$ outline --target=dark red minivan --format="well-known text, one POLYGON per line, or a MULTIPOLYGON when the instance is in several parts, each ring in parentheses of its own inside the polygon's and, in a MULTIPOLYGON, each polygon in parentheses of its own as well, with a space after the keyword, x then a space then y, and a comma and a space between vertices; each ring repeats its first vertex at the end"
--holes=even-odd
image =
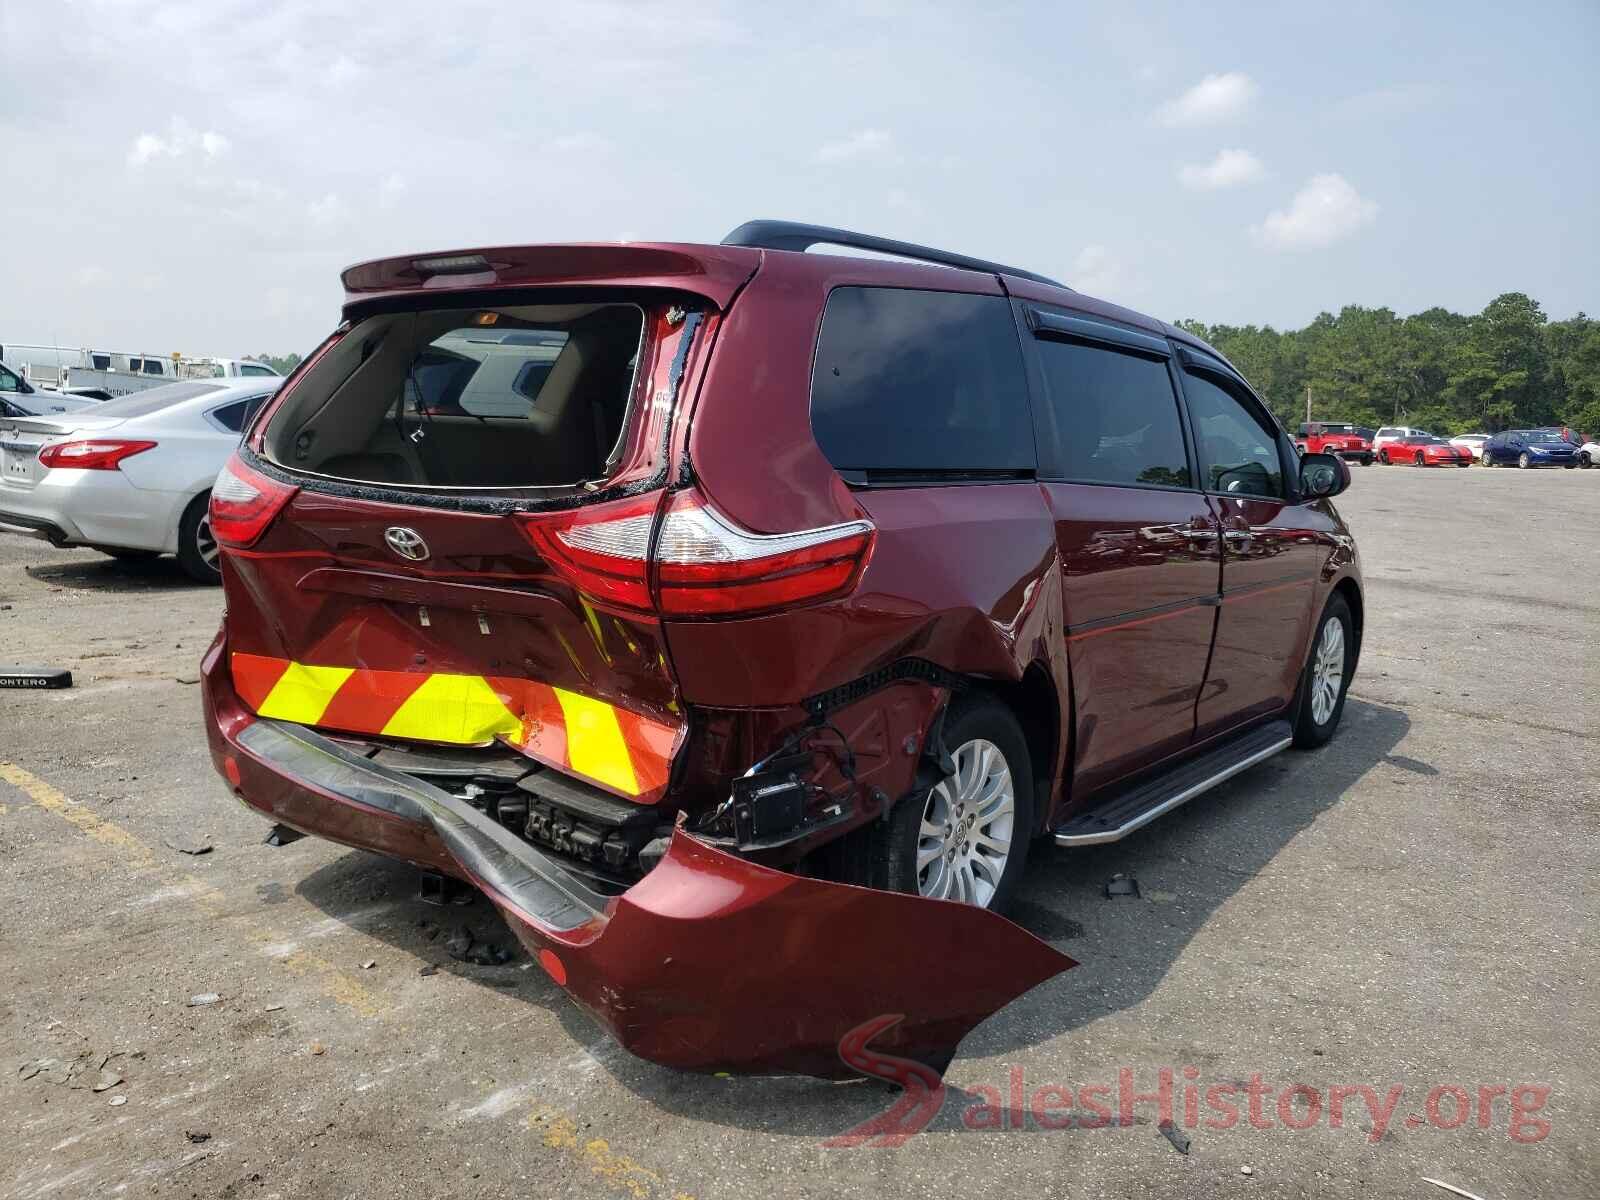
POLYGON ((211 752, 236 795, 277 823, 276 842, 305 832, 401 858, 481 887, 550 975, 639 1054, 680 1067, 841 1073, 839 1039, 873 1017, 902 1016, 878 1044, 939 1067, 971 1024, 1071 961, 999 916, 1036 840, 1069 846, 1114 840, 1289 745, 1316 746, 1333 734, 1359 653, 1364 611, 1355 542, 1329 501, 1351 478, 1337 457, 1303 454, 1223 357, 1185 332, 1017 269, 835 229, 753 221, 719 244, 556 245, 479 249, 368 262, 345 271, 345 320, 257 417, 211 494, 212 527, 221 549, 228 615, 203 667, 211 752), (804 253, 815 244, 874 250, 898 259, 804 253))

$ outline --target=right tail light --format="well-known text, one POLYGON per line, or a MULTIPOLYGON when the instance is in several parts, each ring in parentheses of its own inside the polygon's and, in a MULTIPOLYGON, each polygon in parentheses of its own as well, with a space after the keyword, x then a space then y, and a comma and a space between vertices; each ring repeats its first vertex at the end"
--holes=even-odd
POLYGON ((259 539, 298 489, 278 482, 246 466, 236 452, 219 473, 211 491, 210 514, 212 535, 225 547, 248 548, 259 539))
POLYGON ((708 618, 749 615, 824 600, 850 591, 870 556, 876 528, 865 519, 784 534, 759 534, 741 529, 692 488, 672 496, 661 519, 652 557, 650 542, 658 496, 551 514, 519 514, 519 521, 551 566, 582 592, 597 599, 677 618, 708 618), (650 595, 652 565, 657 593, 653 604, 650 595))

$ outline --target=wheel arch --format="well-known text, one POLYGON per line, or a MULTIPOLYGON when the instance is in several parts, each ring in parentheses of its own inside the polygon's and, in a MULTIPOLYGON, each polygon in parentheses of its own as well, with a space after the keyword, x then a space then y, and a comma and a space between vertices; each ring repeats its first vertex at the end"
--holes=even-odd
POLYGON ((1070 680, 1059 688, 1046 663, 1035 661, 1027 666, 1019 679, 1014 681, 979 677, 972 680, 972 689, 992 697, 1006 706, 1021 728, 1028 748, 1035 798, 1033 821, 1036 831, 1047 828, 1052 817, 1059 778, 1066 773, 1062 753, 1064 741, 1070 743, 1070 724, 1063 719, 1061 695, 1065 693, 1070 714, 1071 697, 1070 680))

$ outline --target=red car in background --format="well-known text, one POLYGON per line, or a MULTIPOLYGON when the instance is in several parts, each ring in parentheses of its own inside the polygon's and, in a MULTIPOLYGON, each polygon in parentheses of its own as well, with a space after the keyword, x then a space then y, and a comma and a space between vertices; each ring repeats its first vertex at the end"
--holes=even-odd
POLYGON ((1373 456, 1371 440, 1362 436, 1353 423, 1307 422, 1300 424, 1295 441, 1301 453, 1331 453, 1343 459, 1359 461, 1364 466, 1372 464, 1373 456))
POLYGON ((1471 466, 1476 460, 1470 449, 1452 444, 1442 437, 1420 434, 1411 434, 1386 443, 1378 452, 1378 460, 1385 465, 1396 463, 1407 463, 1417 466, 1471 466))

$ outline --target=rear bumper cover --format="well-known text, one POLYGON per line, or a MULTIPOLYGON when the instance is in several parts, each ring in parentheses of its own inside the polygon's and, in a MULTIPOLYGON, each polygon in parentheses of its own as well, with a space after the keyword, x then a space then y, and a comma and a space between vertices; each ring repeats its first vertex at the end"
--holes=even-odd
POLYGON ((698 1071, 790 1072, 837 1078, 857 1072, 839 1056, 842 1041, 866 1022, 899 1016, 873 1047, 943 1071, 962 1038, 978 1023, 1028 990, 1076 963, 997 914, 962 905, 798 877, 737 858, 678 831, 666 856, 644 879, 620 896, 603 896, 470 805, 412 776, 384 768, 303 727, 255 717, 240 704, 227 670, 224 639, 219 636, 202 663, 207 732, 216 767, 248 806, 297 829, 446 872, 473 883, 494 903, 533 958, 629 1051, 666 1066, 698 1071))

